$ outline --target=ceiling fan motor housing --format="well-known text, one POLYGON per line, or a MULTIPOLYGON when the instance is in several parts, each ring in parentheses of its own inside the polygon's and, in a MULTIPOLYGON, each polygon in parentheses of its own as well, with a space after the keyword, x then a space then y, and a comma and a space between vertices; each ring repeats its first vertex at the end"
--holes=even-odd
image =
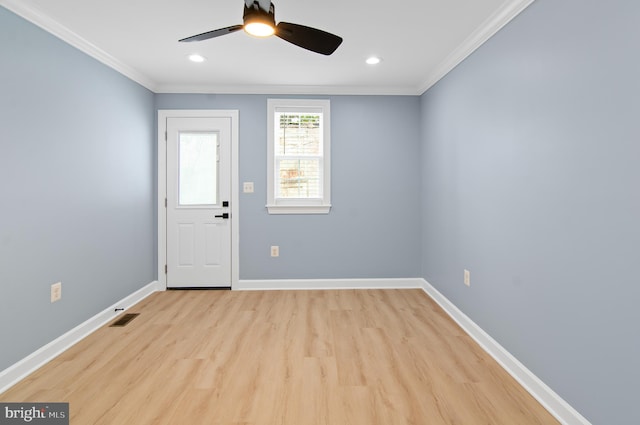
POLYGON ((243 20, 245 26, 251 23, 262 23, 270 26, 275 28, 275 10, 274 5, 275 4, 271 3, 268 12, 264 10, 259 7, 259 3, 257 1, 248 7, 245 3, 244 7, 243 20))

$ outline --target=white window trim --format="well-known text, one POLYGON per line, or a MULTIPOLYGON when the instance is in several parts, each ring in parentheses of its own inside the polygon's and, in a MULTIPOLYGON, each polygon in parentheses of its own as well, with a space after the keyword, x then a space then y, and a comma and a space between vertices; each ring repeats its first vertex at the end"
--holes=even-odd
POLYGON ((330 161, 330 135, 331 131, 330 120, 330 101, 318 99, 268 99, 267 104, 268 113, 267 122, 268 139, 267 158, 267 209, 269 214, 328 214, 331 208, 330 161), (275 131, 275 115, 276 109, 291 108, 298 110, 303 110, 307 108, 315 110, 321 109, 323 116, 323 199, 275 199, 275 155, 274 151, 275 145, 274 137, 275 131))

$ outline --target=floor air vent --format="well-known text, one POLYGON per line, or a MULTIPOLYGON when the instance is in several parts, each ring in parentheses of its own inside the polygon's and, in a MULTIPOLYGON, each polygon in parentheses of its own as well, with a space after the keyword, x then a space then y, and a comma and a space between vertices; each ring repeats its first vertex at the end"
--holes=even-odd
POLYGON ((130 314, 125 314, 120 318, 111 324, 110 327, 123 327, 130 323, 131 321, 139 315, 139 313, 128 313, 130 314))

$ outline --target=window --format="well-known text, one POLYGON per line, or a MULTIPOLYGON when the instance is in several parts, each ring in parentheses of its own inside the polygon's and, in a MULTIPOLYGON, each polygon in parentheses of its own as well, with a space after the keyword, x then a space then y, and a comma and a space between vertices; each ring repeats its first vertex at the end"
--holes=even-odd
POLYGON ((330 100, 268 99, 268 192, 267 207, 270 214, 325 214, 330 211, 330 100))

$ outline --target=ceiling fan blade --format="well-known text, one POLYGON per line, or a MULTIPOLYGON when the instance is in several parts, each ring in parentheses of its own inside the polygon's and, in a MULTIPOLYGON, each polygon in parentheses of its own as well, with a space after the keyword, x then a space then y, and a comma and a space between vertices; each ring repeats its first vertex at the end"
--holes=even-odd
POLYGON ((179 42, 192 42, 205 40, 217 37, 231 33, 242 29, 244 25, 236 25, 227 27, 207 32, 189 37, 179 40, 179 42))
POLYGON ((331 55, 339 46, 344 40, 340 37, 321 30, 296 24, 284 22, 277 23, 275 35, 291 43, 308 50, 325 55, 331 55))

